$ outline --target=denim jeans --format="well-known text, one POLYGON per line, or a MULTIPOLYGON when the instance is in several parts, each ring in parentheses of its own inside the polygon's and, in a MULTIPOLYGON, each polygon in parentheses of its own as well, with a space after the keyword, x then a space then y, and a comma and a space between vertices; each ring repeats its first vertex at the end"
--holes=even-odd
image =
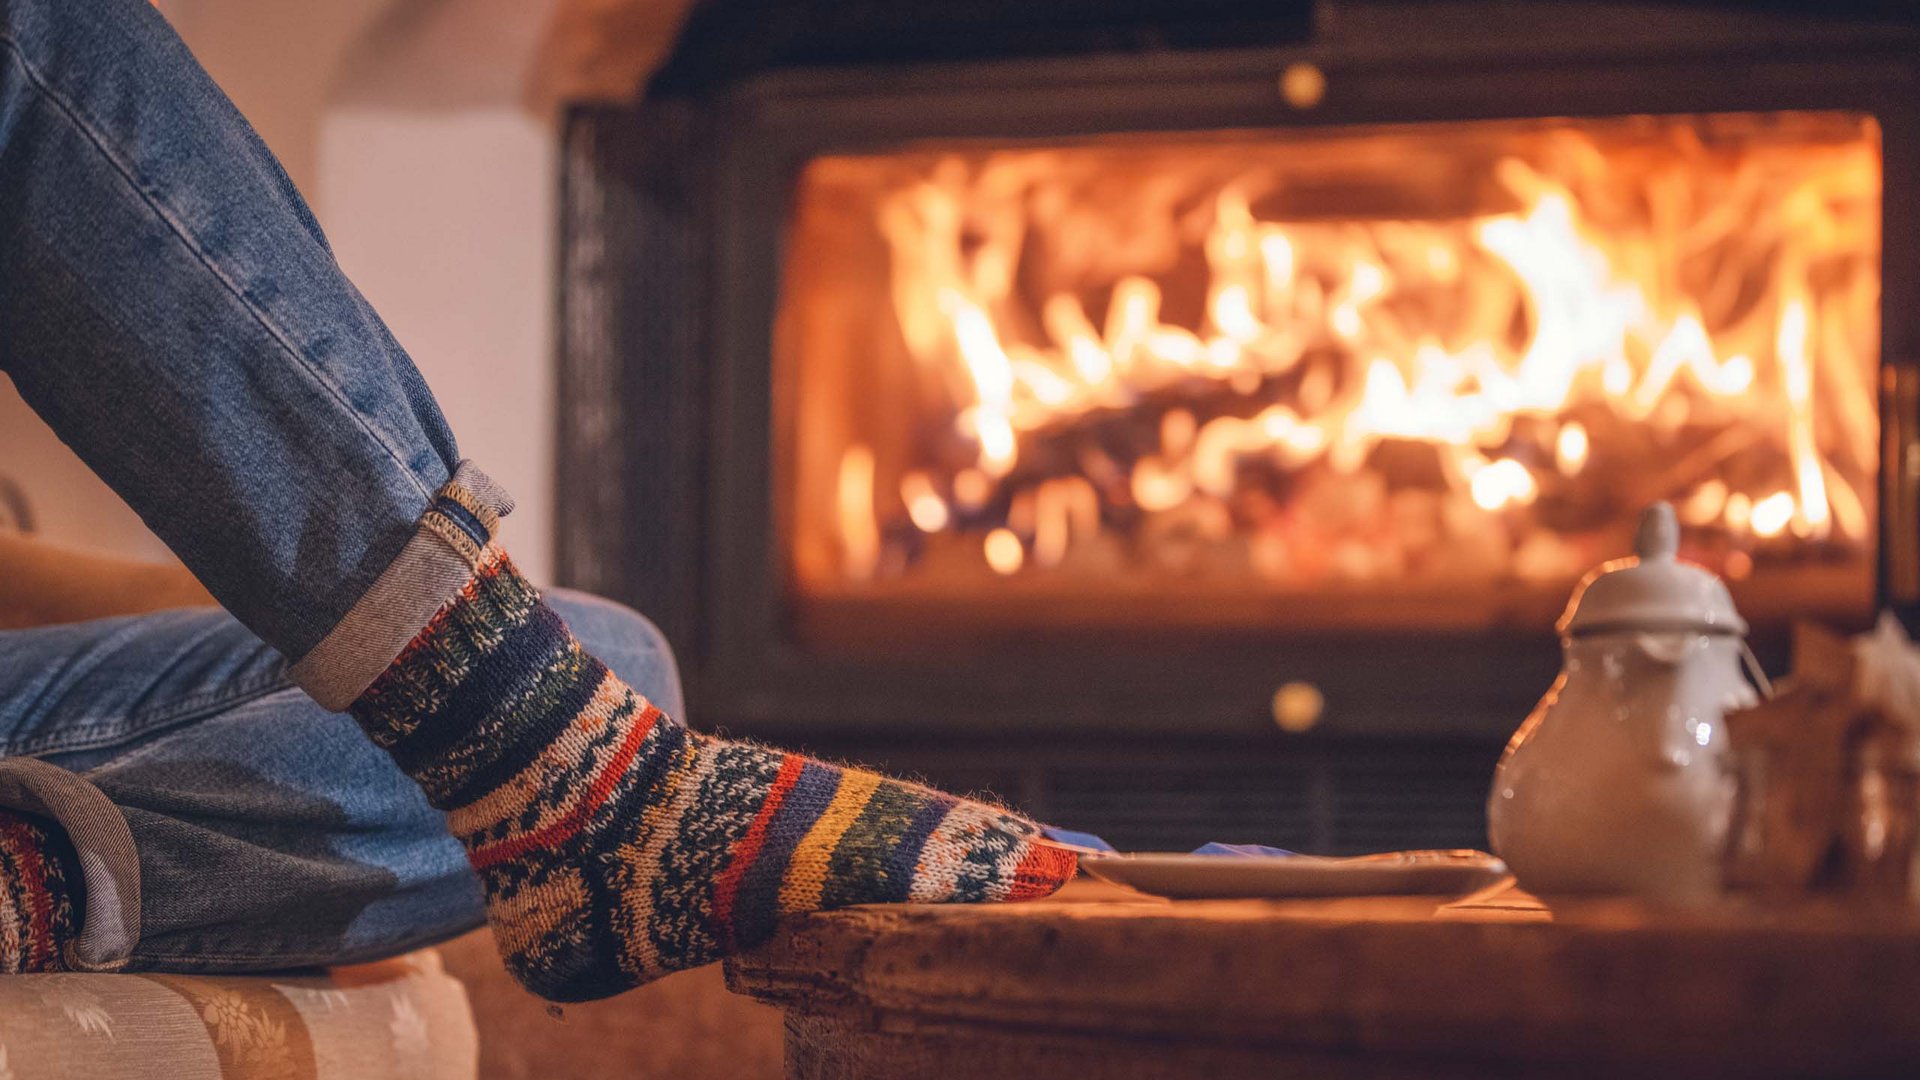
MULTIPOLYGON (((123 819, 138 860, 138 919, 125 956, 98 956, 98 965, 179 971, 245 971, 371 959, 406 951, 474 928, 485 921, 479 884, 441 815, 349 716, 327 711, 285 679, 285 660, 225 613, 201 608, 0 634, 0 760, 34 760, 89 787, 123 819)), ((655 703, 677 715, 682 701, 672 653, 650 622, 618 604, 562 590, 548 598, 588 650, 655 703)))
MULTIPOLYGON (((292 662, 294 680, 336 709, 352 701, 465 577, 466 564, 417 526, 424 509, 461 466, 453 435, 414 365, 338 267, 313 217, 269 151, 146 0, 0 0, 0 364, 28 404, 145 520, 232 614, 292 662)), ((511 508, 506 497, 469 466, 465 485, 500 514, 511 508)))
MULTIPOLYGON (((339 269, 317 223, 271 154, 146 0, 0 0, 0 368, 59 436, 134 508, 239 623, 179 616, 0 638, 0 753, 0 804, 55 816, 79 849, 87 903, 77 954, 81 965, 279 963, 345 958, 448 932, 477 918, 472 882, 445 876, 456 850, 424 826, 425 803, 338 716, 468 577, 459 547, 486 544, 512 501, 459 453, 438 407, 407 355, 339 269), (458 501, 461 538, 422 527, 422 514, 435 499, 458 501), (458 917, 422 915, 444 900, 458 917)), ((663 692, 663 673, 620 672, 649 695, 663 692)))

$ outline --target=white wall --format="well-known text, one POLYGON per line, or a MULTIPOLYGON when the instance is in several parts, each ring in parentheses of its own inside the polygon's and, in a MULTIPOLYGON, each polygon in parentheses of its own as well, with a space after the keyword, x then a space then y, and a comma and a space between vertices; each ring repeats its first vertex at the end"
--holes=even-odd
POLYGON ((75 547, 153 561, 170 557, 164 545, 143 526, 138 517, 84 466, 20 399, 10 380, 0 374, 0 472, 18 483, 26 497, 38 532, 75 547))
POLYGON ((503 535, 518 564, 535 580, 547 581, 552 567, 555 393, 553 312, 557 166, 555 119, 528 111, 523 90, 555 0, 402 0, 375 22, 343 59, 328 108, 321 118, 315 198, 338 259, 412 355, 451 422, 463 452, 515 495, 518 506, 503 535))
MULTIPOLYGON (((535 580, 548 580, 552 566, 553 382, 552 315, 556 156, 552 120, 529 113, 520 90, 553 5, 549 0, 162 0, 161 10, 282 161, 321 219, 344 269, 389 323, 440 399, 465 453, 510 489, 520 502, 505 535, 517 561, 535 580)), ((21 480, 48 536, 68 542, 139 557, 165 554, 132 513, 58 443, 0 378, 0 470, 21 480)))

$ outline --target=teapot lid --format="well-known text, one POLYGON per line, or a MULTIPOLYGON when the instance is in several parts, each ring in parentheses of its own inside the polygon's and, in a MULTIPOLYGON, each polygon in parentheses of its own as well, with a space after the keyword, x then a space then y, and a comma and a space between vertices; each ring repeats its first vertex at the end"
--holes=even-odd
POLYGON ((1572 636, 1611 631, 1687 630, 1744 635, 1747 629, 1721 579, 1708 570, 1676 558, 1679 530, 1671 505, 1661 501, 1650 506, 1641 516, 1635 539, 1636 556, 1603 563, 1588 574, 1577 587, 1557 627, 1561 634, 1572 636))

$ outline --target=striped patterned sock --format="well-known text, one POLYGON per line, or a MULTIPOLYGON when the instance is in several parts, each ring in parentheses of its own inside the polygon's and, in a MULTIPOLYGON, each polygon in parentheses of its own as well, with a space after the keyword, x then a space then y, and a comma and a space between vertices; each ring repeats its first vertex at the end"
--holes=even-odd
POLYGON ((444 811, 482 878, 497 942, 510 970, 532 991, 555 1001, 601 998, 680 969, 702 965, 765 939, 781 916, 859 903, 1022 900, 1050 894, 1074 874, 1074 855, 1036 840, 1036 825, 993 807, 778 750, 698 735, 673 722, 589 655, 498 548, 487 547, 463 591, 443 608, 351 709, 357 719, 444 811))
POLYGON ((0 974, 66 971, 66 947, 78 931, 80 876, 77 856, 62 830, 44 818, 0 808, 0 974))

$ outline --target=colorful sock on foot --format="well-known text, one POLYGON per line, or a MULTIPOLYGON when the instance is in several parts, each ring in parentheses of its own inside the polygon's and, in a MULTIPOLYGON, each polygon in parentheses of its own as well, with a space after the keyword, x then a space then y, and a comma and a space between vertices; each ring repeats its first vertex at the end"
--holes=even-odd
POLYGON ((79 884, 81 880, 77 856, 62 830, 44 818, 0 808, 0 974, 66 971, 66 948, 78 930, 79 884))
POLYGON ((673 722, 587 653, 499 550, 487 548, 463 591, 443 608, 351 709, 358 720, 443 810, 484 882, 492 926, 510 971, 542 997, 567 1001, 604 997, 676 970, 701 965, 765 939, 780 916, 867 902, 1011 901, 1047 896, 1073 875, 1074 855, 1042 842, 1033 823, 994 807, 777 750, 695 734, 673 722))

